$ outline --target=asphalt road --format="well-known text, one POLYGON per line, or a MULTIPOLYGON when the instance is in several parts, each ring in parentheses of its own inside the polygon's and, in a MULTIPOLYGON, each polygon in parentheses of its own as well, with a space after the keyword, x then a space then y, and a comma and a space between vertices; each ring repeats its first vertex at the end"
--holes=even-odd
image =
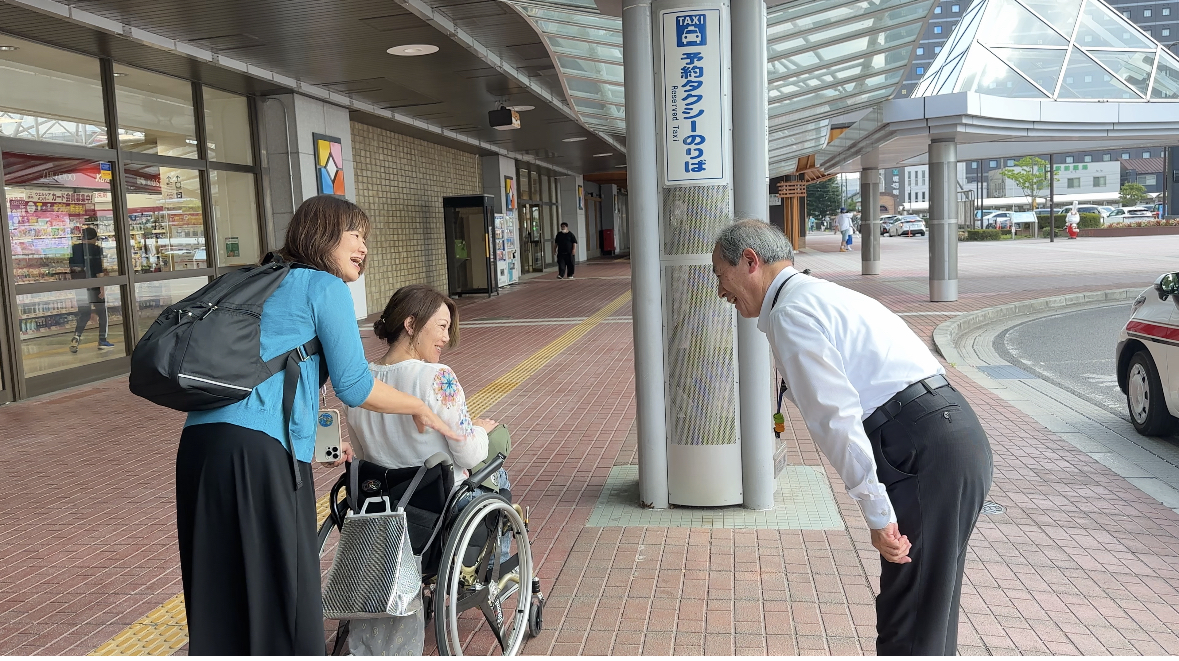
POLYGON ((1130 313, 1129 302, 1048 316, 1013 326, 996 336, 994 349, 1011 363, 1128 420, 1125 397, 1117 385, 1114 354, 1118 333, 1128 320, 1130 313))

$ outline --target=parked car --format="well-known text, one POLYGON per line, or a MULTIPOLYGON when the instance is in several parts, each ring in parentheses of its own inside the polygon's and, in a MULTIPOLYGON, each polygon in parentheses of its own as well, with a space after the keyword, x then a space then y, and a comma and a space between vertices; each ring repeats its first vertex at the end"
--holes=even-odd
POLYGON ((985 229, 989 229, 1010 230, 1013 216, 1013 212, 996 212, 986 216, 983 220, 985 229))
MULTIPOLYGON (((1114 209, 1112 207, 1108 207, 1092 205, 1079 205, 1077 208, 1078 213, 1083 214, 1088 213, 1101 215, 1103 219, 1114 209)), ((1067 214, 1067 208, 1063 211, 1067 214)))
POLYGON ((926 226, 922 219, 918 216, 908 215, 900 218, 891 225, 889 232, 891 236, 913 236, 915 235, 926 236, 926 226))
POLYGON ((900 216, 894 215, 885 215, 880 217, 881 227, 881 235, 888 235, 891 225, 900 218, 900 216))
POLYGON ((1126 398, 1130 420, 1138 433, 1149 436, 1166 435, 1179 429, 1179 351, 1174 340, 1179 334, 1173 317, 1179 293, 1179 273, 1167 273, 1160 276, 1151 287, 1140 294, 1133 302, 1129 320, 1120 332, 1115 353, 1117 382, 1126 398))
POLYGON ((1106 222, 1116 222, 1129 221, 1133 222, 1152 219, 1155 217, 1152 211, 1144 207, 1136 207, 1120 207, 1113 209, 1106 218, 1106 222))

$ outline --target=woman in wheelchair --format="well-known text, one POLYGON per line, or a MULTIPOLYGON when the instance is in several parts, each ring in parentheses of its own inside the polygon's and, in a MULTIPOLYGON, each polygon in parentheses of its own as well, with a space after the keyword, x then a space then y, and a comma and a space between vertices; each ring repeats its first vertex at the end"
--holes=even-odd
MULTIPOLYGON (((426 285, 404 286, 393 295, 373 328, 376 336, 389 344, 384 357, 369 365, 375 379, 421 399, 462 438, 454 441, 432 430, 419 431, 412 421, 401 416, 377 414, 355 407, 347 412, 356 458, 389 469, 418 468, 440 452, 452 458, 455 489, 491 457, 508 451, 499 439, 507 437, 506 430, 497 430, 495 420, 470 418, 465 395, 452 369, 440 362, 443 349, 454 346, 458 340, 458 311, 454 301, 426 285), (491 432, 494 439, 489 450, 489 436, 491 432)), ((352 620, 348 639, 352 652, 359 654, 421 654, 425 615, 421 611, 413 616, 352 620)), ((484 493, 497 493, 511 503, 510 485, 506 471, 501 468, 486 481, 454 502, 452 513, 461 510, 484 493)), ((500 562, 507 562, 511 552, 511 535, 503 534, 500 545, 500 562)), ((440 652, 446 648, 440 640, 440 652)))

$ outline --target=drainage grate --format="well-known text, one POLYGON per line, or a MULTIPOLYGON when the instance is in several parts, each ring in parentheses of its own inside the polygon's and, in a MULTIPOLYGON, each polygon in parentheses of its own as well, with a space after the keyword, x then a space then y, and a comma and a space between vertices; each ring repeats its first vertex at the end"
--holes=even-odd
POLYGON ((981 509, 981 514, 992 515, 1004 514, 1005 508, 997 503, 987 500, 984 503, 981 509))
POLYGON ((978 366, 978 369, 992 378, 1000 380, 1029 379, 1036 379, 1037 377, 1017 367, 1010 365, 988 365, 984 366, 978 366))

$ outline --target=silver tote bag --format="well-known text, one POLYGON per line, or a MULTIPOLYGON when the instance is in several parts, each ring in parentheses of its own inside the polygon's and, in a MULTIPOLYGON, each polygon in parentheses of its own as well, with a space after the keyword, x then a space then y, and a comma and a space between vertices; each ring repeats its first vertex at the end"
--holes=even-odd
MULTIPOLYGON (((419 470, 395 509, 390 506, 388 497, 368 498, 360 508, 360 512, 349 511, 341 529, 339 544, 323 590, 323 609, 325 619, 345 620, 412 615, 422 608, 420 560, 413 554, 404 508, 427 470, 424 465, 419 470), (384 511, 371 514, 366 513, 370 504, 384 505, 384 511)), ((356 494, 356 466, 349 466, 351 493, 356 494)))

